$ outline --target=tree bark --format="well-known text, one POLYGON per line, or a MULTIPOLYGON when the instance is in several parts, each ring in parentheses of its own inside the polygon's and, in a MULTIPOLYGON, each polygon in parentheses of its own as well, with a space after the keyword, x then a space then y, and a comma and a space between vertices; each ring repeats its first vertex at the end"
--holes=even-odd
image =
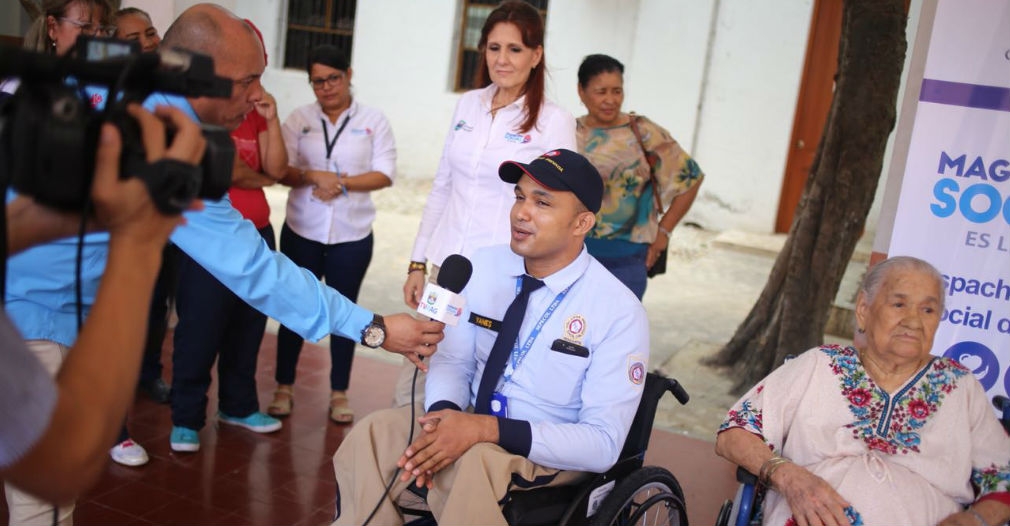
POLYGON ((895 124, 897 96, 906 49, 905 30, 907 16, 903 0, 845 0, 834 96, 816 156, 786 242, 775 263, 765 287, 754 307, 726 346, 706 362, 710 365, 731 367, 735 392, 742 393, 781 364, 787 354, 796 354, 821 344, 830 308, 856 243, 861 235, 877 187, 887 139, 895 124))

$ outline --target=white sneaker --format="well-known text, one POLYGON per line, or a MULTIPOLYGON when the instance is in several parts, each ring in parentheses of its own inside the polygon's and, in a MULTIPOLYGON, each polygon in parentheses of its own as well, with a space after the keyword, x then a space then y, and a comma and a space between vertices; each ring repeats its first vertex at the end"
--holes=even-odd
POLYGON ((122 465, 135 467, 148 463, 149 459, 147 452, 143 447, 128 438, 111 449, 110 453, 112 460, 122 465))

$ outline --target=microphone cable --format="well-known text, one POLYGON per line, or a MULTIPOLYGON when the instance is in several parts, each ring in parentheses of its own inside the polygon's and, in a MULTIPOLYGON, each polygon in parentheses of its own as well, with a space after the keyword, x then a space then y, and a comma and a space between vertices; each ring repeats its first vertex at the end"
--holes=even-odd
MULTIPOLYGON (((391 498, 389 493, 397 478, 402 468, 397 467, 372 511, 361 526, 367 526, 372 520, 386 498, 391 498)), ((419 369, 416 365, 411 382, 411 414, 409 422, 410 429, 408 434, 407 447, 412 443, 414 431, 415 411, 415 399, 416 383, 419 371, 419 369)))

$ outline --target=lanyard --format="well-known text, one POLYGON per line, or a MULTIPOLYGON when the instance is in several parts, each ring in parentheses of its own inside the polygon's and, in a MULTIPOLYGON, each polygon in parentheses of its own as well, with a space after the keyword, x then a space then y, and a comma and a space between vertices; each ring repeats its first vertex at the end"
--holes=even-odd
POLYGON ((324 133, 324 140, 326 148, 326 158, 328 161, 331 157, 332 152, 339 137, 353 115, 349 112, 346 118, 336 132, 332 142, 329 139, 327 123, 325 119, 321 119, 321 122, 324 133))
MULTIPOLYGON (((518 343, 518 338, 514 345, 510 357, 510 361, 503 376, 503 385, 509 382, 513 374, 518 368, 531 348, 542 328, 550 318, 561 302, 570 290, 571 284, 558 294, 538 321, 522 346, 521 348, 518 343)), ((520 276, 516 283, 516 295, 521 294, 522 284, 522 279, 520 276)))

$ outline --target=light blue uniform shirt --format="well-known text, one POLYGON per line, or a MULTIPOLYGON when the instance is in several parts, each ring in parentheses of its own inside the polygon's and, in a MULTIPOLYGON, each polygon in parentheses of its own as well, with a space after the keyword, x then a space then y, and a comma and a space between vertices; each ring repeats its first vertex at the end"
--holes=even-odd
MULTIPOLYGON (((186 224, 175 229, 170 240, 240 298, 308 340, 316 341, 331 333, 357 341, 373 316, 371 312, 358 306, 331 288, 324 285, 307 270, 299 267, 284 255, 270 250, 252 223, 244 219, 231 205, 226 194, 220 201, 204 200, 205 210, 185 213, 186 224)), ((7 312, 26 339, 45 339, 71 345, 76 337, 74 282, 76 243, 75 238, 62 240, 25 251, 10 259, 8 269, 7 312)), ((108 234, 93 234, 86 237, 82 285, 85 310, 92 305, 107 256, 108 234)), ((198 120, 192 108, 184 98, 154 94, 144 103, 147 109, 166 104, 180 108, 192 118, 198 120)))
MULTIPOLYGON (((518 339, 522 346, 551 304, 564 289, 571 287, 541 330, 530 349, 501 391, 507 398, 507 418, 499 418, 499 446, 543 466, 560 469, 599 472, 607 471, 619 458, 642 394, 649 356, 649 327, 643 304, 628 289, 583 249, 580 255, 566 267, 543 279, 545 285, 531 294, 518 339)), ((478 250, 473 257, 473 276, 462 293, 467 302, 459 326, 445 328, 445 338, 432 358, 426 384, 426 408, 466 408, 473 405, 487 359, 497 335, 497 326, 516 294, 516 279, 525 273, 524 261, 505 244, 478 250)))

